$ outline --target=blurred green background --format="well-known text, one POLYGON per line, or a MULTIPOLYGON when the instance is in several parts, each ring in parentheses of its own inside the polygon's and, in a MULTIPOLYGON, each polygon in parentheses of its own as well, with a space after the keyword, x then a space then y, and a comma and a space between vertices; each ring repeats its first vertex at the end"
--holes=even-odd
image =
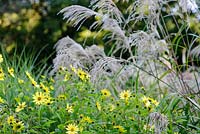
MULTIPOLYGON (((63 8, 70 5, 76 4, 88 6, 88 0, 30 0, 0 0, 0 43, 3 51, 7 53, 11 58, 13 55, 13 53, 16 53, 15 56, 19 55, 25 47, 27 53, 31 54, 33 53, 38 54, 40 51, 39 60, 49 57, 54 52, 53 45, 61 38, 67 35, 69 35, 73 37, 76 33, 76 29, 71 27, 67 26, 66 22, 62 20, 62 15, 57 15, 58 12, 63 8)), ((53 57, 50 57, 48 62, 51 62, 53 57)))

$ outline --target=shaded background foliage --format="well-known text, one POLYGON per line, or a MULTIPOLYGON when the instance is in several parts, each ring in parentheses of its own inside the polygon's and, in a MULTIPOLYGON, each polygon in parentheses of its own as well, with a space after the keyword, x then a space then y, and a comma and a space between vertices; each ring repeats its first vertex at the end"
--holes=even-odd
MULTIPOLYGON (((26 51, 37 54, 40 52, 38 62, 44 59, 48 58, 48 64, 50 65, 54 57, 54 51, 53 47, 56 42, 61 38, 68 35, 84 46, 95 44, 105 47, 105 51, 108 55, 113 43, 111 42, 106 42, 107 40, 104 36, 105 33, 103 32, 98 33, 94 31, 88 29, 92 23, 95 18, 91 18, 85 22, 83 27, 78 31, 76 30, 77 28, 70 27, 66 22, 62 20, 62 16, 57 14, 61 9, 67 6, 76 4, 81 5, 88 6, 90 0, 54 0, 56 1, 48 0, 20 0, 16 1, 12 0, 0 0, 0 40, 1 46, 3 46, 2 50, 9 54, 11 58, 15 49, 17 54, 17 55, 21 53, 25 47, 26 51)), ((191 17, 186 24, 183 20, 184 16, 181 18, 175 14, 170 16, 166 15, 172 10, 170 9, 176 10, 176 2, 172 2, 168 7, 163 7, 163 21, 162 23, 165 31, 174 45, 171 49, 173 49, 175 53, 175 57, 179 63, 179 64, 183 65, 182 56, 187 54, 187 62, 190 64, 195 64, 199 65, 198 60, 190 57, 188 50, 197 46, 200 41, 196 40, 190 47, 190 45, 193 40, 195 34, 200 35, 200 26, 199 22, 194 15, 189 16, 191 17), (173 33, 182 33, 178 35, 173 33), (187 25, 189 24, 189 30, 187 25)), ((126 18, 126 10, 129 6, 129 3, 115 0, 118 6, 123 13, 126 18)), ((145 21, 139 21, 132 30, 145 30, 145 21)), ((165 35, 159 34, 163 36, 162 38, 166 38, 165 35)), ((125 52, 124 58, 128 57, 125 52)), ((140 7, 144 8, 145 11, 145 7, 140 7)))
MULTIPOLYGON (((37 54, 41 50, 38 60, 42 60, 42 59, 50 56, 53 52, 53 46, 58 39, 62 37, 67 35, 74 36, 76 32, 75 28, 68 27, 66 23, 62 20, 61 16, 57 15, 60 9, 73 4, 79 4, 84 5, 88 3, 87 1, 75 0, 70 1, 58 0, 54 1, 46 0, 19 0, 15 1, 11 0, 0 0, 0 43, 3 48, 2 50, 9 54, 11 58, 15 49, 18 56, 23 50, 25 46, 26 51, 37 54)), ((48 62, 52 61, 51 57, 48 62)))

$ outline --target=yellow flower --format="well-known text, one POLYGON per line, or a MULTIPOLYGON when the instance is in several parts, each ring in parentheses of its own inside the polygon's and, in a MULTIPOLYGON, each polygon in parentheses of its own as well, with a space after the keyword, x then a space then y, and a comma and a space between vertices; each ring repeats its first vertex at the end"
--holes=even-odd
POLYGON ((111 95, 110 91, 106 89, 102 89, 101 92, 104 97, 110 97, 111 95))
POLYGON ((109 111, 111 112, 115 109, 115 105, 111 104, 109 104, 109 108, 110 106, 109 111))
POLYGON ((21 122, 23 121, 18 121, 20 122, 17 122, 13 124, 13 131, 17 132, 21 132, 24 128, 24 123, 21 122))
POLYGON ((25 73, 30 80, 34 80, 33 79, 31 75, 28 71, 25 71, 25 73))
POLYGON ((3 58, 1 53, 0 55, 0 63, 4 62, 3 61, 3 58))
POLYGON ((73 107, 68 104, 67 103, 66 110, 68 113, 73 113, 73 107))
POLYGON ((135 119, 135 117, 133 116, 128 118, 132 121, 136 120, 135 119))
POLYGON ((141 99, 145 106, 145 107, 149 108, 151 105, 151 103, 149 103, 153 101, 153 99, 145 96, 144 95, 141 99))
POLYGON ((5 102, 4 99, 3 100, 0 96, 0 103, 4 103, 5 102))
POLYGON ((66 96, 64 94, 60 94, 58 97, 58 100, 66 100, 66 96))
POLYGON ((99 111, 101 111, 101 106, 99 102, 96 102, 96 106, 99 111))
POLYGON ((21 102, 23 103, 18 103, 18 105, 16 109, 15 110, 16 112, 20 112, 22 110, 26 107, 26 102, 21 102))
POLYGON ((145 96, 144 96, 141 98, 142 102, 146 102, 149 101, 149 98, 145 96))
POLYGON ((69 126, 68 124, 66 128, 67 132, 65 133, 70 134, 78 134, 79 129, 77 125, 73 124, 69 124, 69 126))
POLYGON ((23 84, 24 82, 24 80, 23 80, 19 78, 18 77, 18 82, 19 84, 23 84))
POLYGON ((64 77, 64 80, 62 81, 68 81, 70 78, 70 74, 67 72, 64 77))
POLYGON ((54 86, 53 88, 52 84, 49 88, 52 90, 54 90, 54 86))
POLYGON ((154 131, 152 130, 156 127, 153 125, 152 126, 148 124, 146 125, 144 125, 143 128, 145 131, 149 130, 150 131, 154 131))
POLYGON ((46 98, 45 103, 46 105, 50 105, 54 102, 53 101, 51 97, 47 95, 46 97, 45 95, 45 100, 46 98))
POLYGON ((119 132, 122 133, 124 133, 128 130, 126 130, 121 126, 120 125, 112 127, 118 129, 119 132))
POLYGON ((13 125, 14 124, 16 120, 15 120, 14 116, 9 116, 7 119, 7 123, 11 125, 13 125))
POLYGON ((147 107, 147 108, 151 106, 151 103, 148 101, 144 103, 145 107, 147 107))
POLYGON ((75 73, 77 73, 77 72, 76 68, 71 65, 70 66, 71 70, 75 73))
POLYGON ((51 76, 50 81, 53 83, 55 83, 55 81, 51 76))
POLYGON ((33 94, 33 100, 34 98, 33 102, 37 105, 39 105, 44 104, 46 99, 45 100, 45 95, 41 92, 36 92, 34 96, 33 94))
POLYGON ((130 98, 131 94, 129 90, 128 90, 121 92, 119 95, 120 99, 127 100, 130 98))
POLYGON ((88 123, 92 123, 94 121, 88 116, 87 116, 83 118, 83 122, 84 121, 88 123))
POLYGON ((157 107, 159 104, 159 102, 158 101, 153 99, 154 98, 149 98, 149 101, 153 103, 151 104, 153 104, 157 107))
POLYGON ((3 81, 4 80, 4 76, 5 76, 2 68, 0 68, 0 80, 3 81))
POLYGON ((90 77, 90 75, 85 72, 81 69, 78 69, 77 74, 82 81, 88 81, 90 77))
POLYGON ((13 78, 14 76, 14 69, 13 68, 9 68, 8 66, 8 72, 13 78))
POLYGON ((42 83, 40 83, 40 88, 42 88, 45 93, 48 94, 49 94, 49 88, 42 83))
POLYGON ((43 75, 42 76, 41 74, 41 78, 44 79, 47 77, 43 75))
POLYGON ((34 87, 39 88, 39 86, 35 80, 33 79, 31 79, 31 82, 34 87))

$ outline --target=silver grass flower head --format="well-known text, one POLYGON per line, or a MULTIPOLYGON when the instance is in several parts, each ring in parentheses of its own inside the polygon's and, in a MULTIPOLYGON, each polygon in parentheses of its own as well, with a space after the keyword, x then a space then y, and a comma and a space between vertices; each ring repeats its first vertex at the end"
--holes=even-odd
POLYGON ((50 74, 54 74, 61 66, 67 68, 71 67, 69 66, 71 65, 75 67, 76 68, 81 68, 85 70, 90 70, 90 66, 91 67, 101 58, 105 57, 105 54, 103 48, 101 48, 95 45, 89 46, 84 49, 81 45, 77 43, 69 37, 68 36, 61 39, 55 44, 56 52, 56 57, 53 61, 53 69, 50 74))
POLYGON ((164 131, 166 130, 168 124, 168 120, 166 116, 161 114, 162 113, 155 112, 151 113, 150 112, 149 118, 150 124, 149 122, 150 126, 153 126, 154 124, 155 130, 155 134, 160 134, 164 131))
POLYGON ((85 52, 88 54, 89 58, 93 60, 94 64, 95 63, 100 59, 106 56, 104 52, 104 49, 96 45, 93 45, 85 48, 85 52))
POLYGON ((123 20, 124 19, 122 14, 121 12, 116 5, 112 0, 91 0, 90 2, 90 6, 91 5, 93 10, 98 10, 98 11, 103 13, 101 14, 105 14, 108 15, 109 18, 113 18, 117 20, 117 21, 121 23, 123 20))
POLYGON ((80 44, 77 43, 67 36, 61 39, 55 44, 56 52, 56 57, 53 61, 53 69, 50 74, 56 73, 58 69, 62 66, 62 67, 66 67, 69 68, 71 64, 72 65, 77 68, 80 67, 80 68, 84 68, 84 65, 88 63, 92 62, 88 55, 85 51, 80 44))
POLYGON ((82 6, 76 5, 71 5, 73 6, 66 7, 61 10, 58 14, 62 13, 63 15, 63 19, 67 19, 67 23, 73 24, 71 25, 74 26, 80 25, 78 29, 80 28, 85 21, 87 19, 93 16, 98 15, 96 16, 100 16, 102 15, 88 8, 82 6))
POLYGON ((95 63, 92 70, 90 71, 91 81, 97 88, 106 88, 113 89, 113 84, 117 90, 120 91, 125 85, 125 84, 132 75, 133 77, 136 72, 134 66, 129 66, 124 64, 124 63, 128 62, 124 60, 120 60, 110 57, 104 57, 95 63))
POLYGON ((190 12, 194 13, 198 12, 198 5, 197 5, 195 0, 179 0, 179 6, 183 9, 181 10, 185 13, 186 12, 190 12))

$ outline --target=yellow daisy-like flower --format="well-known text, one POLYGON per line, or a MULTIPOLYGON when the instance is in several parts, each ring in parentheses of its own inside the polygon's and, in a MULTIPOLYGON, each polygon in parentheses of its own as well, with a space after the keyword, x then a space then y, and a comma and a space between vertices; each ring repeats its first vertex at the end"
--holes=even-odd
POLYGON ((57 98, 59 99, 57 100, 66 100, 66 96, 64 94, 60 94, 57 98))
POLYGON ((55 83, 55 81, 51 76, 50 81, 53 83, 55 83))
POLYGON ((88 116, 87 116, 83 118, 83 121, 88 123, 92 123, 94 121, 88 116))
POLYGON ((46 95, 45 98, 45 104, 47 105, 51 105, 53 102, 52 97, 51 97, 48 95, 46 95))
POLYGON ((64 77, 64 80, 62 81, 68 81, 70 79, 71 75, 67 72, 64 77))
POLYGON ((67 103, 66 110, 68 113, 73 113, 73 107, 68 104, 67 103))
POLYGON ((111 95, 110 91, 106 89, 102 89, 101 92, 101 94, 105 97, 110 97, 111 95))
POLYGON ((149 101, 157 107, 159 104, 159 102, 158 101, 153 99, 154 98, 149 98, 149 101))
POLYGON ((33 102, 37 105, 40 105, 45 103, 46 99, 45 100, 45 95, 41 92, 36 92, 34 96, 33 94, 33 100, 34 98, 33 102))
POLYGON ((33 79, 31 79, 31 82, 34 87, 39 88, 39 86, 37 82, 33 79))
POLYGON ((49 88, 52 90, 54 90, 54 86, 53 88, 52 84, 49 88))
POLYGON ((23 84, 24 82, 24 80, 23 80, 19 78, 18 77, 18 82, 19 84, 23 84))
POLYGON ((66 128, 67 132, 65 133, 70 134, 78 134, 79 129, 77 125, 75 124, 69 124, 69 126, 68 124, 66 128))
POLYGON ((14 123, 13 126, 13 131, 17 132, 21 132, 24 128, 24 123, 21 121, 14 123))
POLYGON ((128 130, 123 129, 125 128, 119 125, 117 126, 113 126, 113 128, 119 129, 117 130, 121 133, 124 133, 128 130))
POLYGON ((77 73, 77 72, 76 68, 71 65, 70 66, 71 70, 75 73, 77 73))
POLYGON ((9 68, 8 66, 8 72, 12 77, 16 77, 14 75, 14 69, 13 68, 9 68))
POLYGON ((153 124, 152 126, 148 124, 146 125, 144 125, 143 128, 145 130, 153 131, 155 127, 153 124))
POLYGON ((99 102, 96 102, 96 106, 99 111, 101 111, 101 106, 99 102))
POLYGON ((127 100, 130 98, 131 94, 130 90, 128 90, 121 92, 119 95, 120 99, 127 100))
POLYGON ((145 96, 144 95, 141 99, 143 103, 144 101, 144 103, 150 100, 149 99, 149 98, 145 96))
POLYGON ((16 109, 15 110, 16 112, 20 112, 22 110, 26 107, 26 102, 21 102, 23 103, 18 103, 18 105, 16 109))
POLYGON ((1 53, 0 55, 0 63, 4 62, 3 61, 3 57, 1 53))
POLYGON ((10 116, 7 118, 7 122, 9 125, 13 125, 16 121, 14 117, 15 116, 10 116))
POLYGON ((147 108, 151 106, 151 103, 148 101, 147 100, 144 104, 146 108, 147 106, 147 108))
POLYGON ((5 76, 2 68, 0 68, 0 80, 3 81, 4 80, 4 76, 5 76))
POLYGON ((47 94, 49 94, 50 93, 49 88, 42 83, 40 83, 40 88, 44 90, 43 91, 47 94))
POLYGON ((0 104, 5 102, 4 99, 3 100, 0 96, 0 104))
POLYGON ((111 112, 116 108, 115 105, 111 104, 109 104, 109 111, 111 112))

